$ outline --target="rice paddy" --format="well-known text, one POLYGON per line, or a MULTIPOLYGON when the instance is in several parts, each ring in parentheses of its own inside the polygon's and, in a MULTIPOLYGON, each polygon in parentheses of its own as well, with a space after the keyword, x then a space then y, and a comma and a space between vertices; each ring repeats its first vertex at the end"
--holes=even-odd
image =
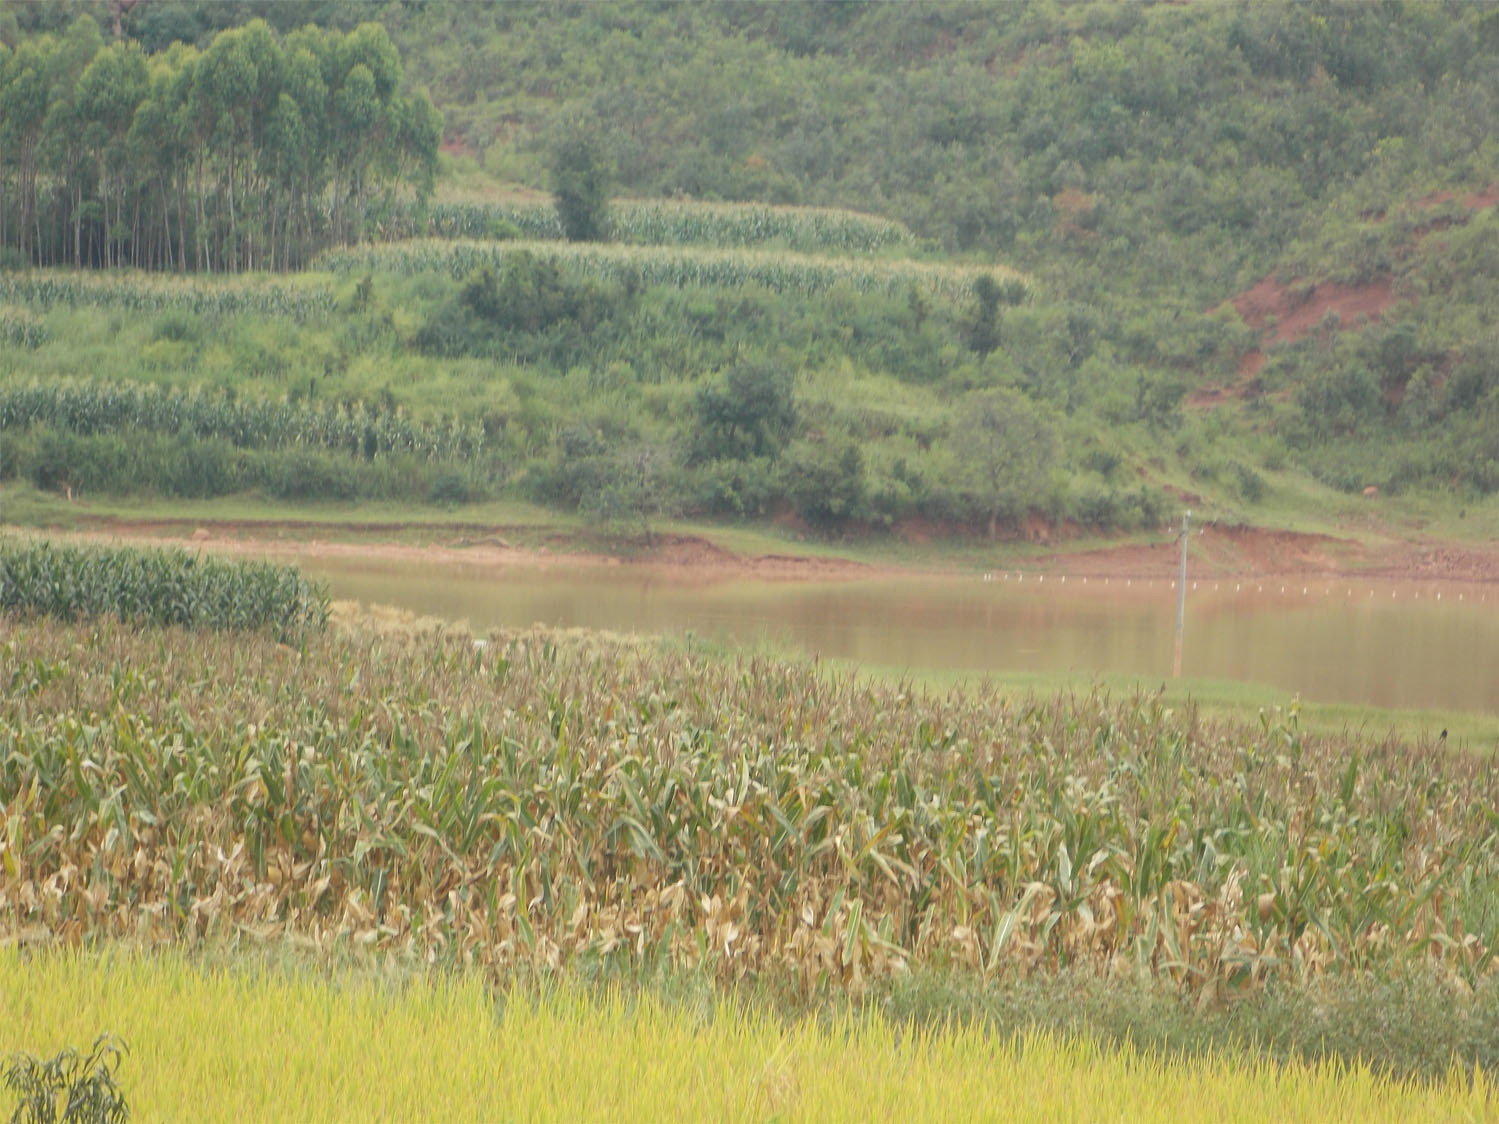
POLYGON ((383 980, 351 975, 316 977, 261 967, 216 968, 175 954, 23 953, 0 948, 0 1053, 91 1042, 99 1026, 111 1026, 131 1047, 118 1075, 137 1121, 349 1120, 540 1121, 872 1121, 885 1120, 1140 1121, 1481 1121, 1497 1107, 1485 1074, 1455 1070, 1437 1083, 1396 1082, 1357 1064, 1276 1064, 1227 1056, 1185 1058, 1104 1046, 1089 1039, 1048 1034, 995 1035, 973 1026, 898 1027, 874 1014, 791 1020, 727 1001, 695 1010, 613 992, 587 993, 566 987, 493 993, 469 976, 383 980))

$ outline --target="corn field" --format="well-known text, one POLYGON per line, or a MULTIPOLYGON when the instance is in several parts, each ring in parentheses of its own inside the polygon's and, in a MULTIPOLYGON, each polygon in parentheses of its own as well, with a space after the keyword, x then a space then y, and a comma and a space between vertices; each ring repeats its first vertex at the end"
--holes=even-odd
MULTIPOLYGON (((281 640, 296 639, 326 626, 329 606, 323 589, 305 580, 294 568, 259 562, 229 561, 172 550, 57 546, 44 541, 4 538, 0 540, 0 613, 24 620, 40 614, 69 622, 111 616, 136 627, 144 625, 237 630, 265 630, 281 640)), ((28 650, 11 645, 6 653, 12 688, 35 667, 28 650)))
POLYGON ((663 957, 729 978, 771 977, 802 993, 862 987, 920 964, 994 978, 1074 971, 1162 980, 1203 1002, 1323 974, 1421 964, 1469 985, 1492 973, 1499 916, 1499 779, 1485 762, 1382 744, 1304 738, 1295 724, 1210 728, 1146 695, 1113 699, 1097 693, 1036 701, 981 694, 939 697, 832 677, 813 665, 760 658, 709 659, 644 643, 534 631, 470 638, 361 632, 310 637, 298 651, 258 638, 27 618, 8 622, 0 663, 0 930, 74 942, 105 935, 160 940, 291 935, 324 948, 346 943, 503 971, 601 958, 663 957))
POLYGON ((904 293, 915 287, 952 300, 965 299, 978 276, 1026 279, 1004 266, 957 265, 922 261, 822 257, 783 251, 672 246, 635 246, 612 243, 571 243, 540 241, 486 241, 428 239, 330 250, 317 257, 312 267, 343 275, 385 272, 408 276, 437 270, 461 279, 482 267, 497 268, 505 255, 525 250, 539 258, 607 280, 631 279, 647 285, 725 287, 760 285, 777 292, 813 295, 844 284, 860 292, 904 293))
MULTIPOLYGON (((660 200, 615 200, 610 207, 611 232, 619 242, 640 245, 697 245, 723 248, 769 246, 800 253, 854 255, 913 249, 917 240, 905 225, 880 217, 842 209, 775 206, 762 204, 693 202, 660 200)), ((548 204, 506 205, 477 202, 449 201, 427 206, 424 226, 413 216, 397 226, 408 236, 424 235, 444 239, 482 239, 512 228, 525 240, 562 241, 565 235, 554 208, 548 204)))
POLYGON ((131 313, 176 310, 207 316, 246 314, 287 317, 299 322, 329 315, 336 305, 332 291, 322 286, 252 277, 175 277, 137 272, 98 274, 58 270, 0 273, 0 301, 43 308, 57 306, 117 309, 131 313))
POLYGON ((367 459, 393 454, 411 454, 429 462, 475 460, 484 454, 486 437, 483 426, 450 416, 426 423, 413 421, 403 411, 379 411, 360 402, 349 405, 276 402, 228 397, 143 384, 63 381, 0 386, 0 432, 23 430, 39 425, 84 436, 125 431, 189 435, 226 440, 240 448, 319 448, 367 459))
POLYGON ((0 343, 12 347, 31 350, 41 346, 51 337, 44 321, 35 313, 24 307, 0 305, 0 343))

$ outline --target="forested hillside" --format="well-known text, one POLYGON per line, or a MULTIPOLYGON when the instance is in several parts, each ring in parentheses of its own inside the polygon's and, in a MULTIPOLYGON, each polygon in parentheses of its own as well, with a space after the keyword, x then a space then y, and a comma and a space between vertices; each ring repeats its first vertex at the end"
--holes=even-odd
MULTIPOLYGON (((483 426, 494 461, 396 471, 377 440, 360 443, 336 493, 467 497, 511 490, 586 510, 754 515, 786 506, 817 525, 888 525, 917 514, 975 528, 1017 526, 1028 512, 1085 525, 1128 527, 1158 520, 1171 493, 1196 495, 1234 519, 1317 502, 1318 487, 1479 500, 1499 489, 1498 195, 1499 7, 1469 3, 1050 4, 565 4, 140 0, 130 5, 63 1, 6 5, 0 13, 0 201, 13 268, 31 261, 282 270, 324 246, 420 234, 437 240, 327 253, 287 296, 303 312, 183 310, 176 295, 150 321, 82 319, 54 282, 12 280, 0 300, 0 328, 14 344, 0 371, 15 388, 87 374, 427 425, 461 414, 483 426), (618 196, 608 246, 568 247, 544 198, 560 143, 592 136, 618 196), (237 99, 215 118, 211 60, 260 52, 283 61, 263 69, 276 100, 237 99), (26 117, 28 59, 55 58, 45 109, 26 117), (347 127, 359 70, 375 76, 374 130, 347 127), (164 106, 171 128, 151 161, 130 158, 164 106), (133 118, 103 110, 121 83, 139 93, 133 118), (293 106, 308 131, 305 145, 287 141, 293 106), (317 58, 316 97, 295 84, 317 58), (19 139, 26 120, 42 122, 30 151, 19 139)), ((106 438, 33 416, 0 471, 45 481, 43 445, 106 438)), ((242 462, 219 485, 304 494, 242 462)))

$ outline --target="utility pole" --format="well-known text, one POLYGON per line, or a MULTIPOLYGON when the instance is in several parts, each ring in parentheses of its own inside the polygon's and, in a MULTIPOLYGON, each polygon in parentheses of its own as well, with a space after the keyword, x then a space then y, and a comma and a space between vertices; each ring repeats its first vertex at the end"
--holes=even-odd
POLYGON ((1188 528, 1191 510, 1186 510, 1183 516, 1181 535, 1181 547, 1178 607, 1175 636, 1173 667, 1173 678, 1180 678, 1182 669, 1183 636, 1184 630, 1187 563, 1188 528))

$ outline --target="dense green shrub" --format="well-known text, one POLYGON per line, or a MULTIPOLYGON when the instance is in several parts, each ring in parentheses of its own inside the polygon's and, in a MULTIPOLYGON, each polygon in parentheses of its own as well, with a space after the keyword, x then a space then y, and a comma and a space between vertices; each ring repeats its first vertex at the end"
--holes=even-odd
POLYGON ((555 208, 564 236, 571 241, 602 241, 609 237, 612 225, 609 213, 609 198, 614 174, 605 139, 598 130, 578 121, 562 124, 551 146, 549 173, 555 208))
POLYGON ((693 457, 698 460, 744 459, 750 457, 774 457, 796 429, 798 420, 791 370, 770 362, 742 362, 734 364, 721 378, 701 383, 694 398, 696 428, 693 434, 693 457))
POLYGON ((769 457, 752 457, 743 459, 712 461, 694 465, 684 473, 682 503, 688 510, 731 518, 751 518, 764 515, 781 493, 781 486, 769 457))
POLYGON ((827 529, 866 517, 867 484, 862 453, 858 445, 851 440, 846 439, 839 441, 804 441, 794 444, 786 453, 780 469, 784 492, 798 515, 814 526, 827 529))

